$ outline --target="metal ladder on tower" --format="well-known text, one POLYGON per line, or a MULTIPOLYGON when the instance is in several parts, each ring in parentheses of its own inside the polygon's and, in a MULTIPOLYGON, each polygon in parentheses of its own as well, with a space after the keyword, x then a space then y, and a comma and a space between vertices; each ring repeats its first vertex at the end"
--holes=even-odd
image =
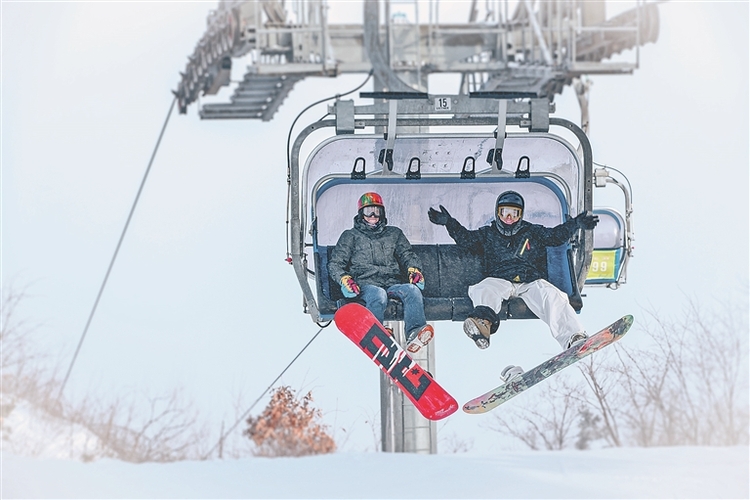
POLYGON ((204 119, 260 119, 264 121, 270 121, 286 97, 297 82, 305 77, 301 75, 257 75, 252 72, 248 72, 236 88, 230 99, 232 103, 219 103, 205 104, 200 110, 200 117, 204 119))

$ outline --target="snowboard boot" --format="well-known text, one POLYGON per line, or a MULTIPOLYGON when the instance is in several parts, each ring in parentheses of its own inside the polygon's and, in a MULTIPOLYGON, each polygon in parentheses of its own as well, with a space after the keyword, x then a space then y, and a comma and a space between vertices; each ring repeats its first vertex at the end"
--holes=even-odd
POLYGON ((463 327, 464 331, 469 338, 471 338, 480 349, 485 349, 489 347, 491 330, 491 324, 490 320, 470 316, 463 322, 463 327))
POLYGON ((569 338, 566 349, 570 349, 572 347, 581 343, 587 339, 588 337, 586 333, 584 332, 579 332, 574 334, 569 338))
POLYGON ((406 343, 406 349, 408 352, 413 354, 418 352, 423 347, 427 345, 434 337, 434 328, 430 325, 426 325, 420 329, 414 330, 408 337, 406 343))
POLYGON ((524 370, 520 366, 514 365, 509 365, 502 370, 500 376, 503 381, 507 383, 512 379, 518 377, 524 373, 524 370))

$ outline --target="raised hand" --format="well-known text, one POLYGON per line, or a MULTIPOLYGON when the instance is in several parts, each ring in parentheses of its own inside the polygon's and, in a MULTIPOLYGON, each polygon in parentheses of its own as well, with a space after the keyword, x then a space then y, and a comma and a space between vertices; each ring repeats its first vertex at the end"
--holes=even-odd
POLYGON ((597 225, 599 221, 599 216, 591 214, 587 212, 583 212, 574 218, 578 227, 584 229, 589 230, 593 229, 597 225))
POLYGON ((440 211, 435 210, 433 207, 428 210, 428 216, 430 221, 435 224, 440 225, 446 225, 451 218, 452 218, 443 205, 439 205, 440 211))

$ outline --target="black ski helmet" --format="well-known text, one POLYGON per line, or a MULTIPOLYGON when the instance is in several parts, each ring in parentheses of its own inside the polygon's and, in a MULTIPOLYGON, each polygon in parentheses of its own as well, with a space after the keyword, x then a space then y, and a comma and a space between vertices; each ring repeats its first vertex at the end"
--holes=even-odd
POLYGON ((505 191, 498 196, 495 207, 495 216, 496 226, 499 231, 506 236, 510 236, 516 233, 520 228, 519 222, 522 220, 525 203, 523 197, 518 193, 514 191, 505 191), (509 225, 502 221, 498 216, 498 208, 501 206, 512 206, 521 209, 521 218, 514 223, 509 225))
POLYGON ((496 204, 496 209, 500 206, 514 206, 520 208, 523 212, 524 206, 524 200, 522 196, 518 193, 514 191, 505 191, 498 196, 496 204))

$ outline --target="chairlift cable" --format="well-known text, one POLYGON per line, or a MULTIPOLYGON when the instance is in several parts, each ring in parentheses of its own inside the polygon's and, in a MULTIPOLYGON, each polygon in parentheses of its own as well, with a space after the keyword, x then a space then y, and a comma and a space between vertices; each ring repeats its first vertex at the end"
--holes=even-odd
MULTIPOLYGON (((286 224, 287 228, 286 233, 286 252, 287 260, 291 265, 291 256, 289 236, 289 226, 290 222, 289 218, 291 199, 291 154, 290 150, 291 142, 291 137, 295 124, 304 113, 313 107, 317 105, 332 99, 338 99, 353 93, 362 88, 369 80, 373 74, 373 69, 368 74, 366 79, 357 87, 345 93, 332 96, 322 99, 311 104, 306 107, 297 115, 289 129, 287 140, 286 154, 287 156, 287 187, 286 224)), ((324 117, 329 114, 328 112, 324 117)))
POLYGON ((171 104, 165 120, 138 190, 134 201, 107 270, 82 334, 68 369, 60 388, 58 395, 58 401, 61 397, 70 375, 96 310, 106 284, 118 254, 143 189, 161 142, 174 107, 178 97, 175 97, 171 104))
POLYGON ((271 389, 274 385, 310 345, 314 341, 327 325, 321 327, 318 331, 273 381, 250 406, 236 421, 227 431, 222 434, 216 444, 204 456, 204 458, 208 458, 221 444, 228 435, 248 416, 250 412, 257 404, 271 389))

